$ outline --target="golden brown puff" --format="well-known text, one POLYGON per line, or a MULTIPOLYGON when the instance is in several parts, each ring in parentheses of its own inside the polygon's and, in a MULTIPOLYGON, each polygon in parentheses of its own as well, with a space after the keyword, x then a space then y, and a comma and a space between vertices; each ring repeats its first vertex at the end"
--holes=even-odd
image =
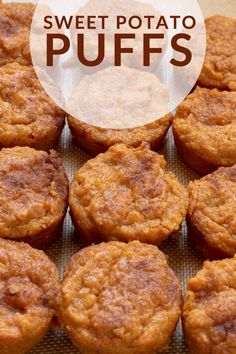
POLYGON ((31 3, 18 3, 15 2, 11 3, 0 3, 0 65, 12 62, 17 62, 23 65, 28 65, 32 63, 30 51, 30 29, 33 16, 36 6, 31 3))
POLYGON ((236 350, 236 258, 210 262, 208 261, 204 262, 202 269, 192 278, 188 281, 188 289, 185 300, 182 313, 184 332, 191 354, 235 354, 236 350))
POLYGON ((68 181, 64 169, 62 161, 54 150, 49 153, 32 149, 28 147, 16 147, 11 149, 5 148, 0 151, 0 237, 20 241, 24 241, 38 248, 43 248, 53 239, 58 236, 58 233, 63 221, 67 207, 68 191, 68 181))
POLYGON ((54 147, 60 136, 64 125, 65 114, 61 109, 56 106, 43 89, 38 79, 32 66, 23 66, 17 63, 12 63, 0 67, 0 147, 29 146, 41 150, 48 150, 54 147))
POLYGON ((121 144, 116 144, 106 152, 87 162, 76 174, 71 184, 69 201, 72 218, 75 226, 78 231, 82 241, 87 244, 94 242, 115 240, 128 242, 134 240, 155 244, 167 238, 173 231, 178 230, 186 214, 188 206, 188 194, 185 188, 180 184, 172 173, 166 173, 164 169, 166 164, 162 156, 150 150, 146 144, 136 148, 121 144))
POLYGON ((97 353, 104 354, 153 354, 166 347, 174 331, 181 312, 181 291, 179 282, 175 275, 168 265, 165 255, 154 246, 135 241, 128 244, 119 242, 109 242, 86 248, 78 252, 71 260, 66 270, 62 287, 62 297, 60 315, 66 331, 74 344, 83 354, 93 354, 97 353))
POLYGON ((202 175, 207 174, 215 170, 220 166, 230 166, 236 163, 236 92, 220 91, 217 89, 209 89, 197 87, 192 94, 187 97, 184 102, 179 105, 176 111, 176 115, 173 122, 173 131, 178 151, 186 163, 195 171, 202 175))
POLYGON ((223 167, 199 180, 190 183, 189 188, 189 206, 187 218, 190 238, 197 250, 206 257, 212 259, 223 258, 233 256, 236 252, 236 217, 235 213, 236 207, 236 165, 229 167, 223 167))
POLYGON ((219 88, 219 89, 236 91, 236 19, 224 16, 216 15, 206 19, 206 23, 207 45, 205 61, 203 65, 202 71, 198 80, 199 85, 211 88, 219 88))
POLYGON ((164 139, 171 124, 173 117, 168 115, 154 122, 141 127, 125 129, 106 129, 90 125, 70 116, 68 118, 69 127, 78 145, 93 156, 106 151, 113 145, 117 143, 123 143, 137 148, 142 142, 146 142, 150 144, 150 148, 155 151, 162 146, 164 139))
POLYGON ((171 114, 165 115, 168 110, 167 106, 168 100, 168 91, 166 86, 164 86, 154 74, 123 66, 118 68, 110 67, 99 71, 91 75, 85 75, 82 79, 69 100, 68 106, 70 114, 75 113, 75 117, 69 116, 68 121, 71 131, 76 140, 77 144, 94 156, 99 153, 104 152, 111 146, 117 143, 124 143, 136 147, 140 145, 143 141, 148 142, 153 150, 155 150, 162 145, 165 136, 172 122, 173 118, 171 114))
POLYGON ((0 238, 0 350, 1 354, 23 354, 39 342, 47 333, 54 317, 57 313, 59 302, 60 283, 56 267, 48 258, 44 252, 33 249, 29 245, 22 243, 4 240, 0 238))

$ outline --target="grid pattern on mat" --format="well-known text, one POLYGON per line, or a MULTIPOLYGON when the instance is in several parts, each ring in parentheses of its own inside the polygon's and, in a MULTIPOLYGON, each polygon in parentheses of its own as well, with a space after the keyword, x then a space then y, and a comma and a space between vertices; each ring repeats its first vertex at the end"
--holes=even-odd
MULTIPOLYGON (((168 256, 170 265, 179 277, 184 293, 187 281, 201 266, 202 260, 190 247, 187 238, 187 232, 185 223, 184 222, 178 236, 165 241, 161 248, 168 256)), ((67 215, 62 232, 58 239, 47 251, 48 256, 55 262, 62 276, 63 270, 71 256, 79 250, 79 243, 74 234, 69 215, 67 215)), ((72 179, 75 171, 90 157, 75 146, 71 137, 67 126, 66 126, 57 149, 63 158, 70 181, 72 179)), ((62 331, 55 333, 50 332, 29 354, 74 354, 79 352, 72 345, 67 336, 62 331)), ((173 140, 172 133, 169 132, 164 148, 161 151, 168 162, 167 168, 175 173, 180 181, 186 186, 190 180, 198 178, 198 176, 185 166, 177 155, 173 140)), ((236 17, 236 0, 198 0, 205 16, 217 14, 236 17)), ((179 323, 169 347, 164 353, 167 354, 183 354, 188 353, 184 340, 182 332, 181 324, 179 323)), ((24 2, 28 0, 14 0, 18 2, 24 2)), ((6 0, 2 2, 13 2, 10 0, 6 0)), ((32 2, 37 2, 37 0, 32 0, 32 2)))
MULTIPOLYGON (((160 248, 168 255, 170 265, 180 279, 184 292, 186 288, 186 282, 188 278, 195 274, 201 265, 202 260, 190 247, 188 243, 186 226, 184 222, 179 233, 164 242, 160 248)), ((79 250, 79 241, 74 233, 71 223, 69 215, 67 215, 64 225, 63 231, 56 242, 50 246, 46 252, 51 259, 57 264, 61 277, 65 267, 71 256, 79 250)), ((70 181, 73 177, 75 172, 89 157, 76 146, 69 132, 68 126, 66 126, 57 149, 62 156, 70 181)), ((185 166, 178 156, 175 148, 171 130, 166 139, 163 149, 160 151, 165 157, 168 162, 167 169, 174 172, 182 184, 187 185, 189 181, 197 178, 198 176, 185 166)), ((78 352, 72 345, 66 335, 62 331, 57 333, 50 332, 41 343, 40 343, 29 353, 34 354, 70 354, 78 352)), ((188 353, 182 334, 181 323, 179 323, 169 347, 165 352, 167 354, 173 353, 180 354, 188 353)))

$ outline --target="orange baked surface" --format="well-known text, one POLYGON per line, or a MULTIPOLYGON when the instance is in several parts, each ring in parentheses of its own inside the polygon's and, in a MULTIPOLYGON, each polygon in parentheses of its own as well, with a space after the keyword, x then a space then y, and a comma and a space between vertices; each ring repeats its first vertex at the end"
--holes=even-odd
POLYGON ((35 9, 35 5, 31 3, 20 3, 12 2, 14 3, 0 4, 0 65, 2 65, 11 62, 17 62, 23 65, 27 65, 31 64, 30 43, 30 29, 33 16, 35 9))
POLYGON ((215 87, 221 89, 236 91, 236 19, 234 18, 217 15, 206 19, 207 48, 205 61, 203 65, 202 71, 198 80, 199 84, 208 87, 213 88, 215 87))
POLYGON ((11 63, 0 67, 0 147, 25 146, 29 146, 41 150, 49 150, 55 145, 60 135, 64 125, 65 114, 61 109, 56 106, 43 89, 38 79, 32 66, 23 66, 17 63, 11 63))
POLYGON ((194 277, 189 280, 187 293, 183 308, 183 317, 184 331, 191 354, 201 354, 205 353, 224 354, 235 354, 236 350, 236 333, 235 329, 236 323, 236 257, 235 258, 211 262, 208 261, 204 263, 202 268, 194 277))
POLYGON ((157 247, 140 243, 136 241, 128 244, 117 242, 104 243, 83 249, 73 256, 66 270, 62 287, 62 299, 60 312, 62 321, 66 330, 74 344, 82 353, 131 354, 155 354, 166 347, 175 328, 181 312, 181 294, 180 285, 172 270, 168 266, 166 258, 157 247))
POLYGON ((157 150, 163 143, 167 132, 172 122, 173 118, 171 114, 170 114, 152 123, 140 127, 127 129, 106 129, 90 125, 70 116, 68 117, 68 121, 72 134, 79 146, 80 146, 93 156, 106 151, 113 145, 117 143, 122 143, 137 147, 143 142, 149 142, 151 150, 157 150))
POLYGON ((71 131, 76 140, 77 144, 93 155, 104 152, 111 146, 117 143, 124 143, 137 147, 144 141, 150 143, 151 148, 155 150, 162 144, 165 136, 172 121, 172 114, 164 115, 167 111, 168 95, 167 87, 161 83, 157 77, 152 73, 138 70, 124 66, 117 68, 110 66, 91 75, 84 75, 71 97, 68 103, 69 112, 75 113, 75 118, 69 115, 68 120, 71 131))
POLYGON ((144 144, 136 149, 123 144, 116 144, 106 152, 87 162, 76 174, 71 185, 69 200, 72 218, 82 240, 86 243, 114 240, 125 241, 139 240, 143 242, 158 243, 167 238, 173 231, 177 231, 186 214, 188 205, 188 194, 184 187, 179 183, 173 174, 164 170, 166 163, 162 156, 150 150, 148 145, 144 144))
POLYGON ((188 220, 190 228, 190 235, 193 228, 193 241, 200 252, 211 258, 215 258, 215 253, 222 257, 225 256, 233 256, 236 252, 236 216, 235 212, 236 208, 236 164, 233 167, 221 168, 199 180, 190 183, 189 188, 189 199, 188 220))
POLYGON ((42 251, 35 250, 27 244, 4 240, 0 238, 0 314, 0 350, 1 354, 23 354, 30 349, 43 338, 48 331, 52 322, 54 315, 56 315, 59 301, 59 293, 60 287, 59 278, 56 267, 42 251))
POLYGON ((236 163, 236 92, 220 91, 217 89, 209 89, 197 87, 178 107, 176 111, 176 116, 173 122, 173 130, 177 146, 180 153, 188 164, 199 173, 204 174, 205 171, 200 166, 208 165, 208 168, 213 170, 220 166, 229 166, 236 163))
POLYGON ((0 152, 0 237, 29 242, 32 245, 40 248, 45 246, 51 238, 58 236, 58 230, 62 223, 67 207, 68 183, 62 162, 55 151, 51 151, 49 154, 43 151, 39 151, 28 147, 16 147, 11 149, 4 148, 0 152))

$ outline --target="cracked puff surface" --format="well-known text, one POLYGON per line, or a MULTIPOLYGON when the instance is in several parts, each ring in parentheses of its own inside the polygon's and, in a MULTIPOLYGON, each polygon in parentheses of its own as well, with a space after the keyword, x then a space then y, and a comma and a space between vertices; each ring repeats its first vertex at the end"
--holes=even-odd
POLYGON ((40 341, 49 330, 53 317, 57 312, 58 305, 59 301, 58 297, 60 288, 59 277, 55 266, 42 251, 35 250, 26 244, 0 239, 0 339, 0 347, 1 354, 23 354, 40 341))
POLYGON ((60 136, 64 125, 65 114, 62 110, 58 108, 45 92, 42 87, 38 79, 32 66, 23 66, 17 63, 11 63, 0 67, 0 147, 29 146, 41 150, 48 150, 54 147, 60 136))
POLYGON ((106 152, 87 162, 76 174, 71 184, 69 202, 72 219, 79 233, 82 242, 86 244, 97 243, 101 241, 123 241, 127 242, 135 240, 155 244, 165 239, 174 231, 178 230, 186 214, 188 206, 188 194, 186 190, 177 180, 173 174, 165 171, 166 162, 162 156, 150 150, 148 144, 143 144, 139 147, 135 148, 122 144, 116 144, 106 152))
POLYGON ((236 163, 236 92, 220 91, 216 89, 209 89, 197 87, 194 92, 187 97, 184 102, 179 105, 176 112, 176 116, 173 122, 173 130, 177 147, 180 153, 188 165, 201 174, 209 173, 213 170, 220 166, 230 166, 236 163))
POLYGON ((30 51, 30 29, 33 16, 35 9, 35 5, 31 3, 22 3, 12 2, 14 3, 0 4, 0 65, 12 62, 17 62, 23 65, 28 65, 32 63, 30 51))
POLYGON ((56 152, 52 150, 49 154, 43 151, 39 151, 28 147, 16 147, 11 149, 5 148, 0 151, 0 237, 5 238, 28 242, 34 246, 40 248, 46 246, 48 242, 58 235, 59 229, 63 221, 67 207, 68 189, 68 182, 61 159, 58 156, 56 152))
POLYGON ((233 256, 236 252, 236 217, 235 213, 236 207, 236 165, 229 167, 223 167, 199 180, 189 183, 189 198, 188 221, 190 233, 193 231, 193 235, 190 235, 198 250, 209 258, 219 258, 233 256))
POLYGON ((235 354, 236 350, 236 285, 236 258, 210 262, 206 261, 201 269, 195 276, 188 281, 188 289, 183 308, 183 322, 185 335, 191 354, 235 354))
POLYGON ((203 86, 213 88, 215 87, 220 89, 236 91, 236 19, 228 17, 216 15, 206 19, 206 30, 207 46, 206 55, 201 74, 198 80, 198 83, 203 86))
POLYGON ((84 354, 153 354, 167 346, 171 336, 174 331, 181 312, 181 293, 179 281, 169 267, 165 255, 154 246, 135 241, 128 244, 119 242, 110 242, 88 247, 83 249, 73 256, 65 272, 62 288, 62 298, 60 314, 65 328, 75 346, 84 354))

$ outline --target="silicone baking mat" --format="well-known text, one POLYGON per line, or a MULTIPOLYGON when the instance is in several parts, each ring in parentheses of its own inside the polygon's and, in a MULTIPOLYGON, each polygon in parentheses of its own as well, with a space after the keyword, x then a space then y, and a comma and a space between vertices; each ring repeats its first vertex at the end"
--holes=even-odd
MULTIPOLYGON (((184 294, 188 278, 195 274, 201 266, 203 260, 190 248, 187 238, 187 232, 185 223, 184 222, 177 236, 171 238, 160 247, 168 256, 170 265, 176 273, 181 282, 184 294)), ((47 255, 56 263, 62 277, 63 271, 71 256, 78 251, 80 247, 79 242, 74 233, 73 227, 71 223, 69 215, 67 214, 62 232, 57 241, 50 246, 46 251, 47 255)), ((76 147, 71 136, 67 125, 66 125, 59 144, 55 149, 61 154, 70 180, 73 178, 75 171, 89 159, 89 156, 76 147)), ((77 349, 73 347, 68 338, 62 330, 58 332, 51 332, 29 353, 34 354, 67 354, 78 353, 77 349)), ((164 155, 168 163, 168 169, 174 172, 177 176, 180 182, 187 186, 190 181, 199 177, 185 166, 178 156, 174 145, 171 131, 169 131, 164 147, 160 152, 164 155)), ((236 17, 236 0, 198 0, 205 16, 217 14, 232 16, 236 17)), ((179 354, 188 353, 182 333, 181 324, 180 322, 166 353, 179 354)))

